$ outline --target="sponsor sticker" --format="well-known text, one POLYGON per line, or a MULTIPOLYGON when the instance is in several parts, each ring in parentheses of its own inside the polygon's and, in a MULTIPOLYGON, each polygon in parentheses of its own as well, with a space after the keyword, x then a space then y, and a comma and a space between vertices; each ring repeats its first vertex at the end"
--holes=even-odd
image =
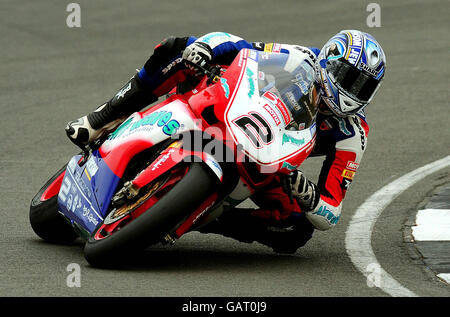
POLYGON ((182 58, 180 58, 182 57, 178 58, 173 61, 162 70, 162 72, 165 76, 173 67, 182 62, 182 58))
POLYGON ((333 212, 324 205, 323 205, 316 211, 311 214, 314 214, 320 216, 321 216, 327 219, 329 223, 334 225, 339 221, 340 217, 340 215, 337 216, 333 214, 333 212))
POLYGON ((359 65, 359 67, 370 74, 374 76, 377 76, 378 75, 380 71, 378 71, 375 69, 370 68, 369 66, 365 64, 361 61, 359 65))
POLYGON ((249 53, 248 57, 253 60, 256 61, 257 61, 257 52, 253 50, 250 50, 249 53))
POLYGON ((278 100, 276 104, 277 109, 280 111, 285 122, 285 125, 287 125, 291 122, 291 118, 287 109, 283 102, 280 100, 278 100))
POLYGON ((362 49, 362 39, 359 33, 349 32, 346 34, 348 35, 349 43, 350 44, 347 53, 346 58, 351 65, 356 65, 356 64, 359 59, 361 55, 362 49))
POLYGON ((286 126, 287 125, 291 122, 291 118, 287 109, 283 102, 274 94, 270 92, 266 92, 263 96, 273 103, 282 115, 282 116, 286 126))
POLYGON ((305 144, 305 140, 304 138, 300 139, 295 138, 292 136, 285 133, 284 132, 282 139, 282 145, 286 143, 291 143, 297 145, 297 146, 301 146, 305 144))
POLYGON ((249 88, 248 97, 251 99, 255 93, 255 89, 254 78, 254 74, 251 70, 250 68, 247 68, 246 72, 248 80, 249 88))
POLYGON ((343 179, 343 180, 341 184, 341 188, 344 190, 348 190, 349 187, 352 182, 351 180, 344 178, 343 179))
POLYGON ((356 171, 358 169, 359 165, 358 163, 352 161, 348 161, 346 166, 346 170, 347 169, 351 171, 356 171))
POLYGON ((278 127, 281 123, 281 121, 277 114, 275 112, 273 108, 272 108, 267 104, 262 107, 271 115, 271 116, 275 122, 278 127))
POLYGON ((116 95, 117 99, 123 98, 126 93, 131 89, 131 81, 127 86, 123 87, 116 95))
POLYGON ((284 168, 290 171, 292 171, 296 170, 297 167, 292 165, 289 163, 285 161, 285 163, 284 161, 281 168, 284 168))
POLYGON ((281 49, 281 44, 278 43, 274 43, 273 46, 272 52, 276 53, 280 53, 281 49))
POLYGON ((273 48, 273 43, 267 43, 266 45, 265 43, 264 52, 272 52, 273 48))
POLYGON ((158 160, 159 161, 154 162, 151 171, 153 171, 157 170, 160 166, 161 165, 176 151, 174 147, 170 147, 166 154, 162 155, 158 160))
POLYGON ((349 169, 344 169, 342 175, 345 178, 352 180, 355 174, 355 171, 347 170, 349 169))
POLYGON ((98 167, 96 163, 94 158, 92 156, 91 159, 88 160, 86 164, 86 169, 87 171, 90 175, 92 177, 97 173, 98 169, 98 167))
POLYGON ((176 120, 172 118, 172 112, 168 111, 157 111, 133 123, 133 118, 131 118, 126 121, 108 137, 108 140, 112 140, 117 138, 121 136, 124 136, 137 131, 142 127, 151 127, 149 128, 157 127, 161 128, 163 133, 170 136, 175 133, 181 127, 180 123, 176 120))
POLYGON ((96 226, 98 225, 98 221, 97 219, 92 212, 91 212, 89 207, 83 206, 82 213, 83 217, 85 217, 88 221, 89 222, 96 226))
POLYGON ((224 91, 225 95, 225 97, 228 99, 229 98, 230 90, 229 86, 227 82, 227 79, 224 78, 220 78, 221 85, 224 91))
POLYGON ((254 42, 253 45, 254 48, 260 51, 263 51, 264 49, 264 43, 260 42, 254 42))

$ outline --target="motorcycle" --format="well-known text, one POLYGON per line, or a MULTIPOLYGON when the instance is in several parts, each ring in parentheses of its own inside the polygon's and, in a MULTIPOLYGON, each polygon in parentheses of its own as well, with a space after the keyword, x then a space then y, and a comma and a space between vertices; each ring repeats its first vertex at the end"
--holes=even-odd
POLYGON ((85 242, 84 256, 91 265, 102 267, 125 260, 129 254, 158 243, 171 244, 188 232, 201 228, 240 203, 265 186, 278 174, 289 174, 299 166, 313 150, 316 136, 317 89, 314 85, 314 67, 308 56, 300 51, 288 54, 243 49, 229 66, 216 65, 208 70, 204 69, 202 78, 195 88, 186 92, 174 91, 163 101, 143 111, 133 113, 114 131, 89 146, 81 153, 72 157, 38 192, 31 201, 30 220, 33 230, 40 238, 53 243, 71 243, 80 236, 85 242), (288 105, 297 109, 295 119, 289 110, 288 105))

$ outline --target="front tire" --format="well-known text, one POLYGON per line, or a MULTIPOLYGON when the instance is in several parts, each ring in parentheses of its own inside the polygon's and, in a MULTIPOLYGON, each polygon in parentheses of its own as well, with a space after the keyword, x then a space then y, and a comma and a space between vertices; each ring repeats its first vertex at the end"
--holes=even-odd
POLYGON ((32 200, 30 206, 29 219, 32 229, 39 237, 47 242, 61 244, 71 244, 78 236, 71 226, 58 211, 57 198, 58 187, 54 190, 55 194, 51 197, 44 197, 44 192, 51 186, 58 186, 55 184, 65 171, 66 166, 64 166, 39 190, 32 200))
POLYGON ((113 234, 103 239, 95 239, 95 236, 102 226, 101 224, 92 234, 86 243, 84 251, 86 260, 93 266, 102 267, 113 267, 124 262, 134 252, 145 249, 148 246, 159 242, 161 238, 176 226, 189 215, 214 191, 217 180, 208 169, 204 165, 197 163, 192 163, 186 175, 168 192, 148 210, 113 234))

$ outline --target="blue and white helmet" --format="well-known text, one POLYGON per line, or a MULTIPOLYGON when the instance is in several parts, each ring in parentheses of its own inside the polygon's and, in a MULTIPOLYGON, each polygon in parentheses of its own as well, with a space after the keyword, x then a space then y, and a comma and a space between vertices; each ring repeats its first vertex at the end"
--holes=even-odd
POLYGON ((354 114, 368 105, 380 86, 385 73, 386 61, 385 55, 379 43, 370 34, 355 30, 343 30, 331 38, 323 47, 318 57, 317 64, 318 73, 317 71, 318 81, 321 86, 321 96, 326 105, 338 116, 346 116, 354 114))

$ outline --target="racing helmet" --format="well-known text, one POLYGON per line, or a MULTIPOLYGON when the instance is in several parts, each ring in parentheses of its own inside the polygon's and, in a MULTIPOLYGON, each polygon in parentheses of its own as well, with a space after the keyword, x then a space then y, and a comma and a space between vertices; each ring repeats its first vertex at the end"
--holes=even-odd
POLYGON ((331 38, 324 46, 320 52, 317 61, 317 80, 321 87, 321 98, 331 111, 337 115, 342 117, 354 114, 361 110, 368 105, 379 88, 384 77, 386 64, 386 58, 382 48, 375 38, 369 34, 356 30, 343 30, 331 38))

